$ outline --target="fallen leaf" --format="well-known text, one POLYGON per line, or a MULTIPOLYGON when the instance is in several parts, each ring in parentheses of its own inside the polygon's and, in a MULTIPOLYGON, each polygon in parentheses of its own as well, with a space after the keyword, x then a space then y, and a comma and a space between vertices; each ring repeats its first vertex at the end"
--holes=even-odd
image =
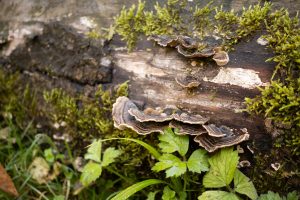
POLYGON ((0 163, 0 190, 4 191, 4 192, 16 197, 20 196, 19 195, 17 189, 16 189, 14 184, 11 178, 7 173, 3 166, 0 163))
POLYGON ((7 127, 0 130, 0 140, 7 140, 9 136, 10 130, 10 129, 11 128, 7 127))
POLYGON ((30 165, 28 170, 34 180, 35 180, 40 184, 47 183, 48 181, 48 176, 50 171, 50 167, 44 158, 40 157, 36 157, 30 165))

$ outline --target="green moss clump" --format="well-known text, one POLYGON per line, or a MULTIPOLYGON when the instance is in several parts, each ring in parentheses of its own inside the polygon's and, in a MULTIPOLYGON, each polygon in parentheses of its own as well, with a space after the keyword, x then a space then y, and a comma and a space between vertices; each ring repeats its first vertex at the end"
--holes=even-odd
POLYGON ((300 77, 294 81, 290 81, 286 86, 282 82, 273 81, 271 85, 261 90, 261 95, 253 99, 246 98, 247 107, 250 112, 254 112, 257 114, 264 114, 264 116, 272 119, 277 122, 293 125, 300 127, 300 77))
POLYGON ((212 6, 212 1, 202 8, 199 8, 197 5, 196 7, 193 14, 194 25, 193 29, 197 34, 197 36, 201 39, 203 39, 206 34, 212 31, 214 27, 213 26, 211 22, 212 14, 214 9, 212 6))
POLYGON ((35 115, 37 114, 35 92, 30 89, 29 85, 24 86, 26 87, 21 87, 19 76, 17 73, 13 74, 10 74, 0 69, 0 114, 7 117, 13 118, 14 122, 21 128, 27 127, 27 122, 32 120, 35 115))
POLYGON ((239 38, 247 36, 259 29, 261 29, 261 27, 268 14, 271 9, 271 3, 267 2, 262 6, 258 4, 252 7, 251 5, 248 9, 243 8, 242 16, 239 19, 239 27, 237 30, 237 34, 239 38))
POLYGON ((56 123, 60 124, 64 121, 67 125, 65 131, 69 134, 76 138, 84 137, 86 139, 103 136, 103 135, 108 134, 113 130, 113 123, 110 117, 111 113, 112 106, 118 96, 128 95, 128 81, 116 87, 116 91, 112 91, 108 90, 104 91, 100 85, 95 93, 95 99, 87 99, 83 97, 78 96, 76 97, 72 97, 66 94, 63 90, 59 89, 53 89, 52 91, 44 93, 44 98, 46 103, 50 104, 52 108, 51 112, 46 113, 50 118, 54 125, 56 123))
MULTIPOLYGON (((276 54, 274 57, 269 59, 268 61, 273 61, 277 63, 272 79, 276 76, 279 71, 279 75, 283 80, 289 78, 294 78, 294 73, 300 71, 300 35, 299 20, 298 15, 292 18, 289 15, 288 10, 282 9, 270 14, 269 18, 266 22, 266 26, 268 34, 263 37, 269 42, 269 46, 276 54)), ((298 76, 299 78, 299 72, 298 76)))
POLYGON ((172 34, 177 30, 181 30, 182 20, 180 14, 186 3, 186 1, 182 1, 179 4, 179 0, 168 0, 167 4, 162 6, 157 2, 154 7, 154 11, 145 11, 145 2, 139 1, 138 5, 132 5, 129 9, 123 8, 120 13, 115 19, 115 29, 118 34, 127 42, 127 46, 130 52, 134 47, 138 39, 141 34, 144 34, 148 36, 153 34, 160 35, 166 34, 168 35, 172 34))
POLYGON ((203 39, 208 35, 218 35, 224 42, 224 48, 231 49, 233 45, 237 43, 241 38, 245 37, 262 28, 264 24, 264 21, 268 15, 271 8, 271 3, 266 3, 263 5, 257 4, 246 9, 244 8, 240 16, 232 10, 230 11, 224 11, 222 7, 213 6, 212 1, 203 7, 195 6, 191 8, 186 5, 188 5, 186 1, 179 2, 178 0, 168 0, 167 4, 162 6, 158 3, 155 4, 153 11, 145 11, 145 2, 139 1, 138 6, 134 5, 128 9, 124 7, 120 13, 115 19, 116 32, 127 42, 127 46, 130 52, 133 49, 140 35, 161 35, 184 34, 203 39))

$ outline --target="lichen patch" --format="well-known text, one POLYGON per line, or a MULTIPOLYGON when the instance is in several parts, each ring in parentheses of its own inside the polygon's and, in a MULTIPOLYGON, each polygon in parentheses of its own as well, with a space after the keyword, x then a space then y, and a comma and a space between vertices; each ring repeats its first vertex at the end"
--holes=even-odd
POLYGON ((220 68, 218 75, 211 79, 204 78, 203 80, 215 83, 222 84, 227 84, 239 86, 245 88, 253 89, 257 87, 258 86, 264 86, 267 84, 262 82, 258 74, 259 72, 250 69, 236 68, 220 68))

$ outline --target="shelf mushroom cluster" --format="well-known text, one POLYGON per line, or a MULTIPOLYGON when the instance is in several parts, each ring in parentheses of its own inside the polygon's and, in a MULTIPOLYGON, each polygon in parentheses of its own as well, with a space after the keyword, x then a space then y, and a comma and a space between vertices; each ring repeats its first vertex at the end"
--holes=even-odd
POLYGON ((177 49, 178 53, 188 58, 198 58, 209 57, 213 56, 213 60, 220 66, 226 65, 229 61, 229 57, 227 53, 228 52, 223 51, 221 47, 220 46, 220 42, 213 37, 206 37, 202 40, 195 39, 187 36, 178 35, 170 35, 172 36, 164 35, 153 35, 155 36, 151 36, 147 39, 155 41, 158 45, 159 45, 163 47, 172 47, 177 49))
POLYGON ((158 132, 163 134, 165 129, 169 127, 176 129, 175 133, 181 135, 188 135, 195 136, 193 140, 210 152, 212 152, 220 148, 231 146, 249 139, 249 134, 244 130, 233 130, 225 126, 221 126, 219 127, 213 124, 209 124, 209 118, 206 118, 200 115, 195 115, 179 110, 170 109, 168 108, 160 111, 153 109, 140 110, 131 100, 124 96, 117 99, 113 106, 112 114, 115 127, 122 130, 126 128, 130 128, 139 134, 144 135, 149 134, 154 132, 158 132))

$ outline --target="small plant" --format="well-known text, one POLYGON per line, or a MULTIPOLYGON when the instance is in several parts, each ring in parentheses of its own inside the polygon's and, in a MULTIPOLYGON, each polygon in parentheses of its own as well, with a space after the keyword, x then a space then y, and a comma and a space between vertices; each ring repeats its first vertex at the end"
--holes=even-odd
POLYGON ((102 144, 101 140, 95 140, 89 147, 86 154, 85 155, 85 159, 90 161, 84 166, 80 179, 81 182, 85 187, 89 185, 94 181, 99 178, 101 174, 103 169, 115 161, 116 158, 120 156, 122 152, 112 147, 107 148, 103 153, 103 157, 101 154, 102 154, 102 144))
POLYGON ((195 150, 188 159, 185 156, 188 151, 189 147, 189 136, 181 136, 177 135, 170 129, 166 129, 164 134, 159 136, 160 141, 159 146, 163 154, 159 157, 158 161, 152 168, 153 171, 158 172, 165 170, 167 178, 172 177, 178 177, 184 174, 189 170, 190 172, 199 173, 203 172, 208 171, 209 167, 207 160, 207 152, 202 149, 195 150), (175 153, 177 151, 182 158, 180 158, 170 153, 175 153))
POLYGON ((236 200, 241 199, 237 193, 244 195, 248 197, 253 200, 257 199, 258 196, 255 188, 252 182, 242 172, 237 169, 238 159, 239 161, 238 152, 230 148, 222 149, 216 154, 209 158, 208 161, 210 165, 210 170, 205 175, 203 179, 203 184, 205 188, 219 188, 226 187, 227 191, 217 190, 212 190, 206 191, 197 199, 201 200, 205 200, 224 199, 236 200), (234 188, 231 187, 232 180, 234 183, 234 188))

